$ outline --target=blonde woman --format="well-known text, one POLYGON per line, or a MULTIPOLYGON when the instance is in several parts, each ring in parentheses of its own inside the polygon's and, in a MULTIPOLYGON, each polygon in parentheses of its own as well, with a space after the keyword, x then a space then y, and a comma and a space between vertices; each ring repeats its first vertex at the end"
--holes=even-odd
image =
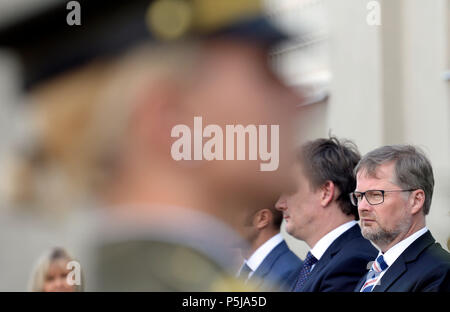
POLYGON ((83 291, 83 280, 80 266, 66 250, 58 247, 59 248, 53 248, 45 253, 38 261, 32 273, 29 285, 29 290, 33 292, 72 292, 83 291))

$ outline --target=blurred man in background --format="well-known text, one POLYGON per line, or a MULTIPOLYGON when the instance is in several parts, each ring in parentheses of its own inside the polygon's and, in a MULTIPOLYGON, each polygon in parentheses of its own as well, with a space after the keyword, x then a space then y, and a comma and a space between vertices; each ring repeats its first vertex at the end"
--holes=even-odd
POLYGON ((357 148, 350 142, 331 139, 319 139, 309 142, 302 146, 298 154, 298 161, 295 165, 293 170, 297 183, 297 189, 293 192, 284 194, 277 202, 276 207, 283 212, 286 223, 286 231, 295 237, 306 242, 311 249, 304 260, 303 264, 297 275, 297 280, 292 290, 302 292, 352 291, 360 279, 366 272, 367 264, 376 254, 376 250, 367 240, 362 237, 360 228, 356 221, 359 219, 357 209, 351 203, 348 195, 355 186, 356 181, 353 175, 353 170, 360 158, 357 148))
POLYGON ((377 246, 380 250, 369 271, 356 287, 355 291, 368 292, 400 291, 405 292, 430 291, 450 291, 450 255, 435 240, 426 226, 425 217, 430 211, 434 185, 434 178, 431 164, 423 152, 414 146, 404 145, 394 145, 381 147, 370 152, 363 157, 355 169, 357 180, 356 190, 350 194, 353 203, 358 209, 361 220, 362 232, 363 236, 377 246))
POLYGON ((96 270, 92 270, 99 290, 181 290, 199 291, 244 289, 231 278, 232 257, 228 247, 246 244, 236 234, 240 229, 243 216, 275 201, 278 194, 291 184, 285 178, 290 167, 294 108, 301 100, 275 76, 267 55, 271 46, 286 37, 261 16, 260 1, 246 0, 208 1, 204 0, 112 1, 80 1, 82 14, 81 26, 69 26, 65 24, 68 11, 59 3, 0 32, 0 45, 12 48, 23 63, 25 86, 28 92, 36 136, 33 144, 25 149, 24 160, 18 176, 18 198, 32 203, 41 202, 52 205, 47 198, 64 198, 56 203, 70 203, 80 196, 91 197, 107 208, 103 210, 95 250, 96 270), (172 139, 171 130, 178 125, 192 125, 195 116, 202 116, 204 124, 215 124, 225 129, 226 125, 279 125, 279 168, 274 171, 261 171, 257 160, 174 160, 171 154, 172 139))
POLYGON ((253 286, 262 291, 278 290, 287 291, 291 289, 297 277, 295 274, 302 264, 301 260, 289 249, 280 232, 280 228, 283 217, 282 213, 274 208, 265 208, 249 215, 243 228, 245 232, 244 236, 249 243, 249 249, 243 251, 244 258, 245 260, 238 273, 239 277, 247 281, 251 281, 253 286))

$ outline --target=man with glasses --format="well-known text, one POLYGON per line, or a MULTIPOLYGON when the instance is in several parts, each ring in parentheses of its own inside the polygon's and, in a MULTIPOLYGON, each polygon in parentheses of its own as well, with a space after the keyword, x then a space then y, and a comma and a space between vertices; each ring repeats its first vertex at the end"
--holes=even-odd
POLYGON ((352 205, 348 196, 349 191, 354 190, 356 183, 353 173, 354 168, 360 159, 359 153, 354 145, 347 141, 340 141, 335 138, 319 139, 307 143, 299 150, 297 162, 292 170, 296 184, 295 191, 283 194, 276 204, 276 208, 282 211, 286 222, 286 231, 298 239, 305 241, 311 248, 297 274, 297 279, 291 290, 297 292, 313 292, 352 291, 360 279, 366 272, 368 263, 376 256, 377 252, 370 242, 363 238, 360 228, 357 223, 358 217, 357 209, 352 205))
POLYGON ((368 273, 361 280, 354 290, 359 292, 410 291, 450 291, 450 255, 435 240, 426 226, 425 217, 430 211, 434 182, 432 166, 422 151, 413 146, 405 145, 382 146, 363 157, 355 169, 357 180, 356 190, 349 195, 353 204, 358 207, 363 236, 377 246, 380 250, 368 273))

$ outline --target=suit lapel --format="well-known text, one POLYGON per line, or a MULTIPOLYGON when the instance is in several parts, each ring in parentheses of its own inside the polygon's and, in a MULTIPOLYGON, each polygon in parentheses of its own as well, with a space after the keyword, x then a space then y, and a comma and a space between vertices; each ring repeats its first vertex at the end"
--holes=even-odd
POLYGON ((388 269, 381 279, 375 286, 372 291, 373 292, 383 292, 395 282, 406 270, 406 266, 404 261, 401 255, 388 269))
POLYGON ((276 246, 266 257, 256 270, 249 280, 252 280, 254 286, 260 286, 263 281, 264 277, 270 272, 273 265, 280 255, 284 253, 288 248, 288 247, 285 241, 284 240, 276 246))
POLYGON ((327 249, 320 259, 316 264, 307 280, 302 288, 306 290, 310 288, 315 281, 317 276, 319 276, 320 273, 327 265, 330 262, 334 255, 338 253, 348 241, 361 235, 360 228, 358 224, 356 224, 349 229, 338 237, 327 249))
POLYGON ((383 292, 387 290, 407 269, 406 264, 410 262, 415 261, 420 254, 428 247, 436 241, 428 230, 426 233, 421 236, 408 247, 397 259, 388 269, 381 279, 379 283, 374 287, 373 292, 383 292))

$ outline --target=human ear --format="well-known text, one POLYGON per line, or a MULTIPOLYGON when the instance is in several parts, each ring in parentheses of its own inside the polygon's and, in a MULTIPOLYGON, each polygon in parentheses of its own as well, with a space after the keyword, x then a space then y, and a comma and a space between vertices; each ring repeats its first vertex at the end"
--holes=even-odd
POLYGON ((323 207, 325 207, 329 205, 332 201, 334 197, 335 191, 335 187, 333 182, 328 180, 325 183, 320 189, 320 202, 323 207))
POLYGON ((171 143, 167 138, 170 133, 171 128, 176 124, 181 123, 180 119, 179 108, 180 91, 175 83, 167 79, 152 80, 150 79, 142 82, 136 96, 133 99, 134 103, 132 103, 135 108, 132 116, 131 127, 134 128, 134 135, 139 135, 143 140, 142 144, 146 146, 157 146, 162 147, 157 149, 163 151, 170 150, 170 148, 162 148, 171 143))
POLYGON ((267 209, 263 209, 259 211, 256 216, 256 226, 258 230, 265 228, 270 222, 271 218, 271 214, 269 210, 267 209))
POLYGON ((419 189, 420 190, 413 191, 409 199, 410 210, 412 214, 416 214, 417 213, 423 208, 425 201, 425 194, 423 190, 419 189))

